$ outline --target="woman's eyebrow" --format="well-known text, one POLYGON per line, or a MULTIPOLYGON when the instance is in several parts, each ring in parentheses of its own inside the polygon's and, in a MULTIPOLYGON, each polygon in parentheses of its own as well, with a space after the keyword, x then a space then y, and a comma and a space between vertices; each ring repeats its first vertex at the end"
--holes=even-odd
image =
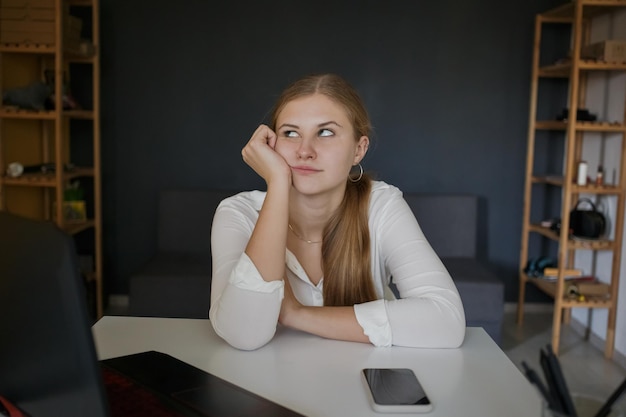
POLYGON ((343 127, 340 124, 334 121, 327 121, 329 122, 325 122, 318 125, 318 127, 325 127, 329 125, 333 124, 339 127, 343 127))
MULTIPOLYGON (((343 127, 338 123, 336 122, 331 120, 331 121, 324 122, 317 125, 318 127, 319 128, 326 127, 330 125, 335 125, 339 127, 343 127)), ((278 127, 278 130, 285 128, 299 129, 300 127, 297 125, 288 123, 284 123, 278 127)))
POLYGON ((299 127, 299 126, 287 123, 284 123, 278 127, 279 130, 284 128, 286 127, 296 129, 300 128, 299 127))

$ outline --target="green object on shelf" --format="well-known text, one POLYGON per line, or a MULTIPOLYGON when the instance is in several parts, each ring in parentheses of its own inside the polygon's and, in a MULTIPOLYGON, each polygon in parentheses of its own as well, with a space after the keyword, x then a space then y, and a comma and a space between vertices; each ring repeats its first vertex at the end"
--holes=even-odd
POLYGON ((77 181, 71 183, 65 188, 64 193, 64 201, 80 201, 84 200, 84 194, 83 190, 80 186, 80 183, 77 181))

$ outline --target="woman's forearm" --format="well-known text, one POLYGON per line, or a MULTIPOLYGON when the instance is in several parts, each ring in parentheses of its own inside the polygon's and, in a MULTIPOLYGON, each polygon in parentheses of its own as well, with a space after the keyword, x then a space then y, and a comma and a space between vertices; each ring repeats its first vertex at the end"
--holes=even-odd
POLYGON ((324 307, 302 306, 290 314, 288 319, 282 321, 283 324, 289 327, 330 339, 359 342, 370 343, 369 339, 364 333, 356 318, 354 308, 350 306, 342 307, 324 307))
POLYGON ((285 272, 285 258, 288 224, 288 201, 290 184, 286 182, 282 184, 269 184, 265 199, 253 232, 247 245, 245 251, 254 264, 265 281, 273 281, 283 279, 285 272))

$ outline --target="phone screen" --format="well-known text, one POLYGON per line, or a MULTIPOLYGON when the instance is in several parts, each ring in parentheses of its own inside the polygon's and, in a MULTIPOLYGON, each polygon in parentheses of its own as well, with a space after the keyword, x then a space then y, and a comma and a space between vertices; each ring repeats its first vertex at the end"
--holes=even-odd
POLYGON ((430 401, 412 370, 403 368, 370 368, 362 370, 371 392, 374 402, 379 405, 402 405, 406 406, 419 405, 430 405, 430 401))

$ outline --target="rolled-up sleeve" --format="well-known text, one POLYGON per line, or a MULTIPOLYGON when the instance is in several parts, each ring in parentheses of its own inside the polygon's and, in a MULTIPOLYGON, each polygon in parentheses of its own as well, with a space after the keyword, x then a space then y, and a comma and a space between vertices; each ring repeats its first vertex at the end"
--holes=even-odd
POLYGON ((216 333, 234 347, 245 350, 251 350, 262 346, 271 340, 275 333, 281 304, 284 294, 284 284, 283 280, 268 282, 264 281, 253 263, 244 252, 231 274, 228 282, 221 294, 211 306, 209 317, 216 333))
POLYGON ((354 305, 357 320, 363 329, 365 334, 373 345, 380 347, 388 347, 392 345, 392 338, 391 327, 387 316, 386 305, 386 300, 382 299, 371 302, 354 305))

